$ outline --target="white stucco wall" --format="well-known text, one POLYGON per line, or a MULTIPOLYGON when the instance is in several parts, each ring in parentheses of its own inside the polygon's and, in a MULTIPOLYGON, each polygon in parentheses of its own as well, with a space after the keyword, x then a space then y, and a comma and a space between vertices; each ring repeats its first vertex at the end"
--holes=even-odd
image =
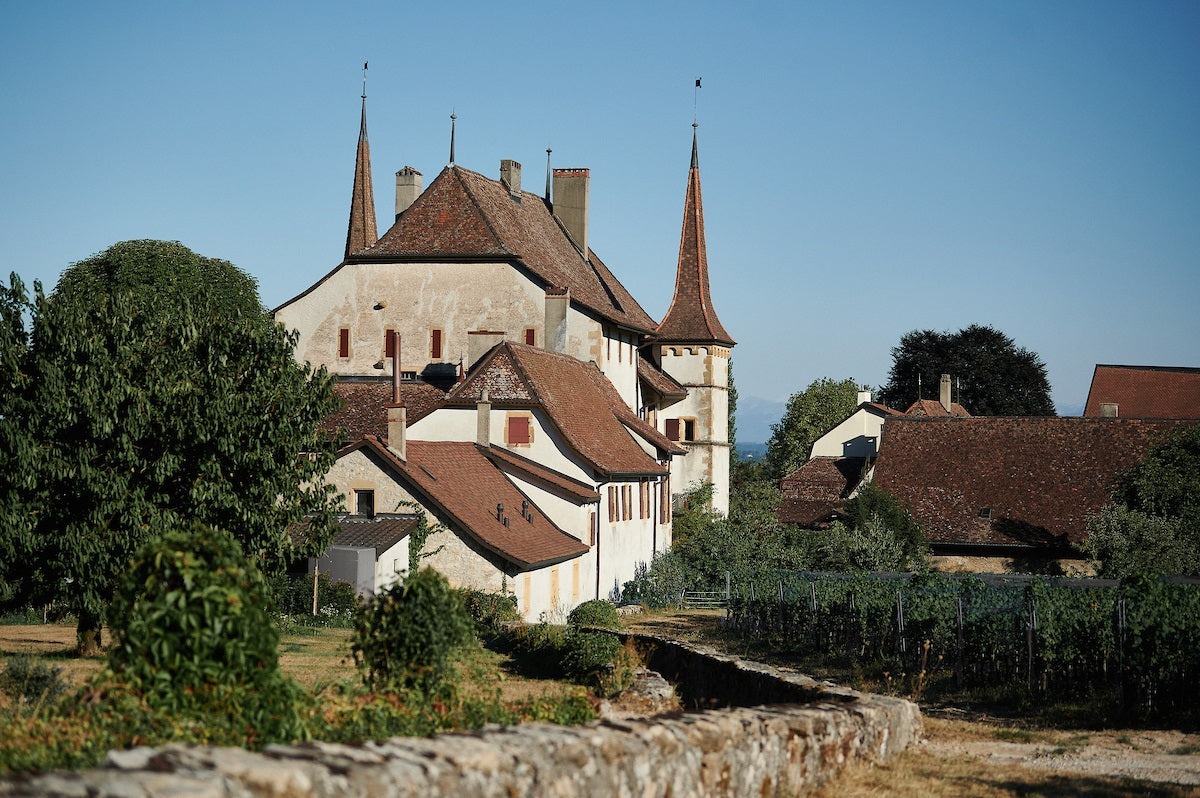
POLYGON ((878 413, 861 407, 850 416, 814 442, 810 458, 823 457, 875 457, 877 453, 884 417, 878 413))

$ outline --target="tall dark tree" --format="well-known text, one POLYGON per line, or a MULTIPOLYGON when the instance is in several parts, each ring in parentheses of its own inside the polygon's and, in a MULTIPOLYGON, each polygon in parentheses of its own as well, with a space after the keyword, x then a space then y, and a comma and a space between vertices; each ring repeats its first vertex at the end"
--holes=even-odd
MULTIPOLYGON (((78 616, 81 652, 96 648, 107 601, 134 552, 147 540, 192 520, 229 531, 259 565, 269 571, 290 556, 308 554, 329 541, 337 495, 321 478, 335 458, 331 447, 318 432, 318 424, 334 407, 330 375, 296 364, 293 355, 295 337, 265 318, 256 294, 231 304, 232 296, 208 292, 205 283, 193 283, 191 296, 172 283, 159 292, 150 285, 83 291, 68 280, 62 292, 47 298, 38 293, 31 303, 32 333, 19 365, 26 378, 15 414, 3 422, 36 438, 38 452, 29 475, 35 486, 21 507, 7 513, 30 522, 1 533, 14 554, 0 576, 30 601, 58 600, 78 616), (308 545, 301 551, 286 536, 286 525, 312 515, 308 545)), ((147 274, 150 281, 171 273, 165 261, 147 274)))
POLYGON ((953 399, 974 416, 1055 416, 1045 364, 1037 354, 1017 345, 1012 338, 990 326, 972 325, 957 332, 918 330, 907 332, 892 350, 893 364, 886 384, 880 391, 880 401, 899 410, 904 410, 919 399, 938 398, 940 375, 949 374, 954 382, 953 399))
POLYGON ((731 358, 728 368, 728 434, 730 465, 730 473, 732 474, 736 471, 740 461, 736 440, 736 413, 738 398, 738 394, 734 378, 733 364, 731 358))

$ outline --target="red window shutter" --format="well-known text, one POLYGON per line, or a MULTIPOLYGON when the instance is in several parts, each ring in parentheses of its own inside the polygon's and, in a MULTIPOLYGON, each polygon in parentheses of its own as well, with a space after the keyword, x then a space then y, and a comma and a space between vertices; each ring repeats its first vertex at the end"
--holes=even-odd
POLYGON ((338 356, 342 358, 348 358, 350 355, 350 331, 346 328, 340 328, 339 333, 338 356))
POLYGON ((535 346, 536 336, 536 330, 533 328, 527 328, 525 331, 525 344, 531 346, 535 346))
POLYGON ((665 422, 665 433, 667 438, 673 441, 679 441, 679 430, 680 424, 679 419, 667 419, 665 422))
POLYGON ((508 442, 511 444, 528 444, 530 441, 530 422, 528 418, 522 417, 513 417, 508 419, 508 442))
POLYGON ((390 328, 385 331, 385 357, 390 358, 394 357, 395 353, 395 329, 390 328))
POLYGON ((431 331, 431 359, 437 360, 442 358, 442 330, 435 329, 431 331))

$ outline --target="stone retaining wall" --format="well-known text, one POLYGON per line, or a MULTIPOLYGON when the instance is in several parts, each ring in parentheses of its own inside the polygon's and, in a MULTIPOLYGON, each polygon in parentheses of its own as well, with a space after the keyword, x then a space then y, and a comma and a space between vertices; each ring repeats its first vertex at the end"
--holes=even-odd
POLYGON ((698 648, 646 636, 632 636, 653 667, 680 684, 685 703, 753 704, 618 722, 604 721, 576 727, 530 724, 422 739, 401 738, 356 746, 319 743, 268 747, 260 754, 229 748, 170 746, 111 753, 101 768, 85 772, 16 777, 0 782, 0 796, 88 796, 106 798, 164 795, 193 798, 227 796, 359 796, 505 798, 516 796, 672 796, 768 796, 800 794, 850 765, 882 761, 900 752, 921 735, 921 717, 916 705, 903 700, 861 693, 698 648))

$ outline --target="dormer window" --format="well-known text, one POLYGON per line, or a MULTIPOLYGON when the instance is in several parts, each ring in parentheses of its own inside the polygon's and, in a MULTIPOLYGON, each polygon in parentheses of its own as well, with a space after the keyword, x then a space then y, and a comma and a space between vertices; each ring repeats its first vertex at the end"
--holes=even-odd
POLYGON ((992 517, 992 508, 988 507, 984 507, 979 510, 978 517, 984 520, 990 520, 992 517))
POLYGON ((373 517, 375 514, 375 497, 374 490, 369 490, 361 489, 355 491, 355 506, 356 514, 364 516, 369 516, 373 517))

